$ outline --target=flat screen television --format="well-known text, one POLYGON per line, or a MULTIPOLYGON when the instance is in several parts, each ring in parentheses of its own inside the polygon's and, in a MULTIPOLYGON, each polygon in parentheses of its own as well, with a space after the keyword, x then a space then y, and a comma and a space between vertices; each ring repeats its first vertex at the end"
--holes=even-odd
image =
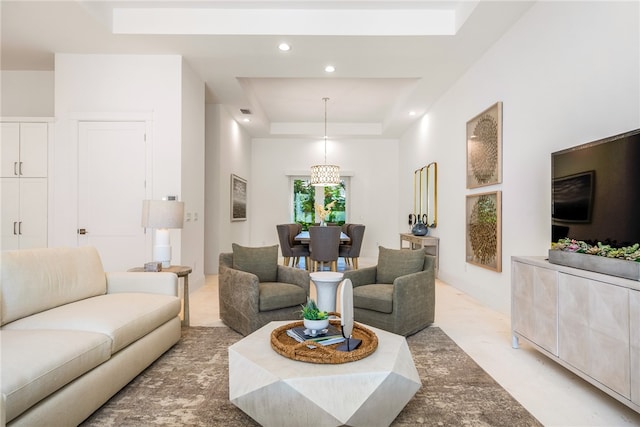
POLYGON ((628 246, 640 242, 640 129, 595 141, 552 153, 552 242, 565 237, 587 242, 593 245, 599 242, 616 247, 628 246))

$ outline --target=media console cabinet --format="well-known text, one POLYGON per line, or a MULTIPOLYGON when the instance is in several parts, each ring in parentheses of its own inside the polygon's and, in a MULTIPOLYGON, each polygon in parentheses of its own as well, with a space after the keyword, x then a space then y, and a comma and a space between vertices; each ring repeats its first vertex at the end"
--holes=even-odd
POLYGON ((640 413, 640 282, 550 263, 543 257, 512 257, 511 268, 511 307, 512 347, 518 348, 519 340, 523 340, 548 357, 634 410, 640 413))

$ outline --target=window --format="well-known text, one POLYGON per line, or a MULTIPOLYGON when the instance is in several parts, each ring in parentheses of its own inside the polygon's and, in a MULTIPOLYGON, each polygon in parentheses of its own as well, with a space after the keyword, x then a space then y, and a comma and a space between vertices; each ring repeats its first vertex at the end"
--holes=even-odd
POLYGON ((309 184, 309 177, 293 177, 293 222, 302 224, 303 230, 307 230, 309 226, 319 222, 315 217, 315 208, 316 200, 322 200, 322 205, 325 206, 332 202, 336 202, 329 215, 325 220, 329 223, 339 225, 346 223, 346 184, 344 178, 341 182, 341 185, 329 187, 315 187, 309 184))

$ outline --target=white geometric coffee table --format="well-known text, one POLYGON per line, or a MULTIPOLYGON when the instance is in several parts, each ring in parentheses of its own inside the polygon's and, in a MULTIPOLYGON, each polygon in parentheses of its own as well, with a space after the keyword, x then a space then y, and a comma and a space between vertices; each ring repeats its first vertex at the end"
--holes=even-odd
POLYGON ((231 402, 263 426, 379 426, 388 426, 421 387, 421 382, 405 338, 367 325, 378 336, 378 347, 374 353, 358 361, 340 364, 318 364, 291 360, 277 353, 271 348, 270 339, 271 332, 278 327, 291 322, 272 322, 229 347, 229 394, 231 402))

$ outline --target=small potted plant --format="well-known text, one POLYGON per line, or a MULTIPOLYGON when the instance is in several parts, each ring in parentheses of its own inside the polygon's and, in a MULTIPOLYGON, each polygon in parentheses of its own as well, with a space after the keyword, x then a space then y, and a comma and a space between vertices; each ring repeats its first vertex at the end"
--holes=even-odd
POLYGON ((329 323, 329 318, 328 313, 319 309, 314 300, 308 297, 306 305, 302 305, 301 314, 305 328, 309 330, 312 333, 309 335, 314 335, 320 331, 328 327, 329 323))

